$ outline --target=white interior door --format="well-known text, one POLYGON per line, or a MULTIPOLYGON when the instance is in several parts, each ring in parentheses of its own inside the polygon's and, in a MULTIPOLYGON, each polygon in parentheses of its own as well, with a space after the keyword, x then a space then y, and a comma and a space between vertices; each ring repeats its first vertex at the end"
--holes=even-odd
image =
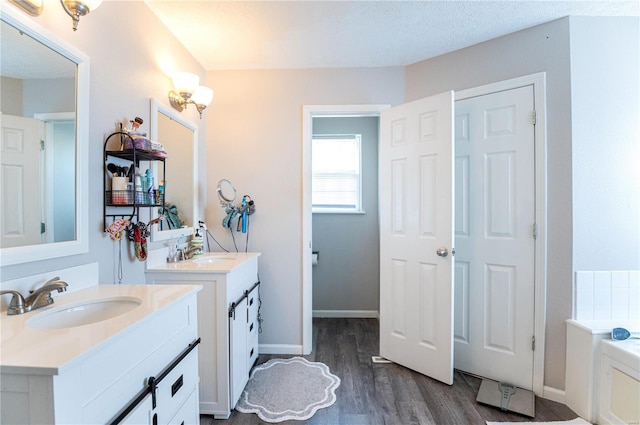
POLYGON ((382 111, 380 126, 380 298, 380 356, 448 384, 453 382, 453 245, 453 91, 398 106, 382 111), (441 247, 449 251, 447 256, 436 254, 441 247))
POLYGON ((40 193, 40 135, 41 121, 36 119, 0 114, 1 128, 0 148, 1 152, 0 193, 0 246, 4 248, 39 244, 41 240, 40 225, 41 220, 40 193))
POLYGON ((533 385, 534 285, 535 255, 534 225, 535 221, 534 126, 531 115, 534 109, 533 86, 528 86, 462 100, 455 102, 456 124, 455 166, 456 182, 456 227, 455 239, 456 253, 455 276, 455 368, 531 390, 533 385))

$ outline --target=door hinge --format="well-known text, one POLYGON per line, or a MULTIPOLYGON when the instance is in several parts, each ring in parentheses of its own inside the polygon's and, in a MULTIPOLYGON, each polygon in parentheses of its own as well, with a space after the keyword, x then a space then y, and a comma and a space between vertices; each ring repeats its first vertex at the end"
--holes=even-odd
POLYGON ((533 238, 536 239, 537 239, 538 231, 537 227, 537 223, 534 223, 533 226, 532 235, 533 233, 533 238))
POLYGON ((40 233, 43 234, 46 232, 46 226, 44 222, 41 222, 40 225, 40 233))
POLYGON ((535 110, 534 109, 531 113, 531 121, 532 125, 536 125, 537 121, 537 114, 535 110))
POLYGON ((45 150, 45 142, 44 140, 40 140, 40 150, 43 151, 45 150))
POLYGON ((532 352, 533 351, 535 351, 535 336, 532 336, 531 345, 532 352))

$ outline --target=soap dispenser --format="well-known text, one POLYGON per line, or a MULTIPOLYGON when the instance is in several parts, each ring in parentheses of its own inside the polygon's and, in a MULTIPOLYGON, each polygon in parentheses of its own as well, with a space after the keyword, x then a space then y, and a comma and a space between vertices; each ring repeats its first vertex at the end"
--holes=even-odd
POLYGON ((199 228, 197 230, 196 228, 194 235, 192 236, 191 243, 191 247, 195 248, 195 250, 193 254, 193 256, 198 256, 203 254, 203 238, 199 228))

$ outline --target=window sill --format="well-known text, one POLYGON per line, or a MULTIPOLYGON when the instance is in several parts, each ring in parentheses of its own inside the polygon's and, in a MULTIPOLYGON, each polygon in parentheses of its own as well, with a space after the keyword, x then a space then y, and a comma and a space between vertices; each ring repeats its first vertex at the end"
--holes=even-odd
POLYGON ((312 210, 312 214, 351 214, 362 215, 366 214, 366 212, 362 210, 356 211, 352 211, 338 210, 340 209, 333 210, 325 209, 323 210, 312 210))

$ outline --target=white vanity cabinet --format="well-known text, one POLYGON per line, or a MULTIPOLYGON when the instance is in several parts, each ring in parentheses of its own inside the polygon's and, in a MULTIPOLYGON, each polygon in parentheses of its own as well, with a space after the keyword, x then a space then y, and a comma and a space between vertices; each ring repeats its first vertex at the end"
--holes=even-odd
POLYGON ((161 264, 147 267, 146 276, 148 284, 158 285, 165 284, 195 284, 202 285, 203 289, 198 295, 198 333, 201 338, 199 353, 200 392, 199 397, 200 414, 214 415, 215 419, 224 419, 228 418, 248 380, 249 372, 258 357, 258 322, 259 294, 258 259, 260 253, 242 253, 216 254, 210 253, 192 260, 188 260, 177 263, 161 264))
POLYGON ((90 299, 112 300, 118 298, 137 299, 141 304, 129 312, 96 323, 59 329, 32 329, 29 320, 41 311, 35 311, 20 316, 2 316, 2 350, 0 354, 2 378, 0 424, 109 424, 113 423, 134 424, 168 424, 172 423, 199 424, 198 399, 198 381, 197 286, 171 286, 164 290, 146 285, 96 285, 98 286, 58 297, 50 309, 64 308, 66 302, 70 309, 83 302, 88 293, 90 299), (157 383, 150 392, 149 377, 154 377, 157 383))

